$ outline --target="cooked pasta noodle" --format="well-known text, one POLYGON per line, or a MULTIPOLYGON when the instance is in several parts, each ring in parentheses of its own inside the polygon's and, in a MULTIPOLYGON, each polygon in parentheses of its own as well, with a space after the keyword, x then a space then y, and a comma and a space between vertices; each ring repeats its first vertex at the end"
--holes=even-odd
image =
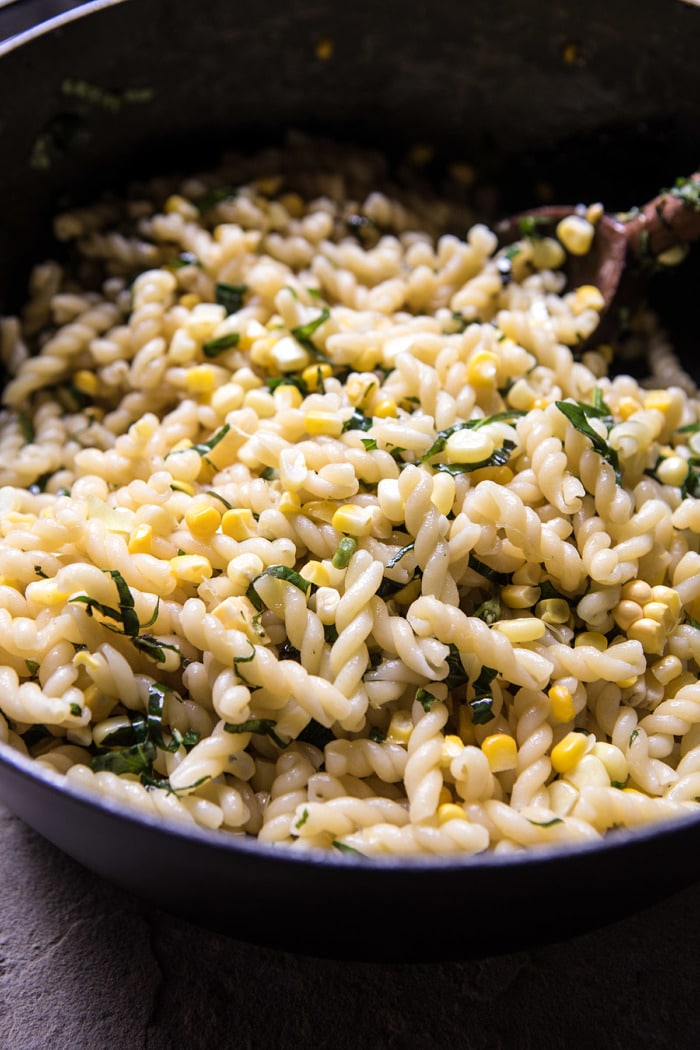
POLYGON ((465 854, 598 840, 613 829, 681 817, 700 809, 700 401, 652 314, 641 310, 633 339, 651 363, 645 381, 609 372, 609 347, 576 352, 579 341, 595 334, 601 304, 596 288, 568 286, 562 245, 526 234, 505 250, 489 227, 463 211, 447 233, 444 202, 388 184, 371 154, 343 169, 334 147, 319 144, 314 171, 299 162, 309 144, 292 138, 288 151, 228 159, 220 171, 137 186, 124 198, 59 214, 54 230, 70 261, 37 264, 21 315, 0 320, 1 357, 8 374, 0 420, 0 739, 77 787, 152 815, 298 850, 337 850, 368 854, 465 854))

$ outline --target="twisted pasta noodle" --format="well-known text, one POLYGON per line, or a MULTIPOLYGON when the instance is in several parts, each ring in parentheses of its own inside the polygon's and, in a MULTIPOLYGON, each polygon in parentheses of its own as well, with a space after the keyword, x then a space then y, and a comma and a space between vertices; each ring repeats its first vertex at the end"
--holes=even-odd
POLYGON ((511 794, 511 807, 521 810, 527 806, 542 804, 546 796, 542 791, 551 773, 551 763, 549 753, 553 737, 552 729, 547 720, 550 706, 548 698, 542 691, 519 689, 515 697, 514 710, 517 720, 516 738, 518 743, 518 752, 516 777, 511 794))
POLYGON ((359 829, 381 823, 385 823, 402 826, 408 822, 409 816, 404 806, 390 799, 371 797, 365 799, 345 796, 321 802, 305 802, 297 806, 292 821, 292 834, 301 837, 312 836, 322 832, 336 839, 350 834, 359 829))
POLYGON ((461 819, 453 819, 437 827, 425 825, 408 824, 401 827, 389 824, 377 824, 347 836, 343 840, 343 844, 368 856, 425 854, 430 855, 471 854, 483 852, 489 846, 488 834, 483 827, 461 819))
POLYGON ((316 771, 316 766, 307 753, 302 750, 290 750, 278 757, 275 769, 275 776, 270 793, 270 799, 264 811, 262 824, 258 837, 264 842, 289 842, 292 838, 292 828, 298 806, 307 802, 307 784, 316 771))
POLYGON ((397 783, 403 780, 408 754, 403 746, 386 741, 382 743, 368 739, 351 740, 339 739, 331 742, 326 746, 324 753, 325 765, 329 774, 335 777, 341 777, 348 773, 355 777, 365 778, 375 773, 383 783, 397 783))
POLYGON ((422 711, 419 705, 414 705, 414 727, 408 742, 408 752, 404 775, 404 782, 409 802, 410 821, 416 825, 434 815, 437 810, 443 779, 441 768, 442 748, 443 738, 441 732, 448 718, 448 709, 442 702, 437 702, 427 711, 422 711))

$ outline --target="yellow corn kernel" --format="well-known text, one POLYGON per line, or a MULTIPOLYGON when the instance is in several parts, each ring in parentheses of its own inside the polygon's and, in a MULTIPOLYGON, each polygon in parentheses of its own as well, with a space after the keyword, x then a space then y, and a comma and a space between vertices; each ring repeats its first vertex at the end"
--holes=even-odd
POLYGON ((249 349, 250 359, 251 363, 265 369, 270 367, 271 361, 270 353, 273 347, 278 340, 278 337, 274 335, 267 335, 267 336, 256 339, 249 349))
POLYGON ((512 470, 506 466, 483 467, 469 473, 473 486, 484 480, 492 481, 499 485, 505 486, 512 480, 514 475, 512 470))
POLYGON ((565 261, 565 253, 560 242, 550 237, 542 237, 534 242, 532 248, 532 261, 534 266, 538 269, 547 269, 554 270, 562 267, 565 261))
POLYGON ((128 551, 133 554, 140 553, 151 553, 153 532, 152 526, 148 524, 142 523, 131 532, 128 543, 128 551))
POLYGON ((231 411, 233 411, 241 407, 245 392, 242 386, 236 383, 230 382, 218 387, 213 393, 211 399, 211 405, 221 416, 225 416, 231 411))
POLYGON ((621 600, 612 611, 613 618, 617 624, 623 631, 627 631, 632 624, 643 616, 643 607, 637 602, 629 600, 621 600))
POLYGON ((274 401, 280 410, 289 409, 299 409, 303 401, 303 396, 300 390, 293 384, 284 383, 277 386, 273 394, 274 401))
POLYGON ((344 504, 339 507, 334 514, 331 523, 334 529, 345 534, 356 537, 369 536, 372 530, 374 516, 372 508, 355 504, 344 504))
POLYGON ((309 365, 302 370, 301 377, 307 388, 311 392, 321 389, 323 389, 324 380, 332 376, 333 373, 331 365, 326 363, 317 363, 319 364, 309 365))
POLYGON ((195 492, 194 486, 190 482, 173 479, 171 483, 171 489, 175 491, 183 493, 190 496, 194 496, 195 492))
POLYGON ((188 309, 192 309, 202 301, 199 295, 193 292, 189 292, 182 295, 179 300, 179 304, 188 309))
POLYGON ((443 784, 438 797, 438 805, 450 804, 454 801, 451 789, 448 784, 443 784))
POLYGON ((277 508, 282 513, 298 513, 301 509, 301 502, 298 493, 290 490, 285 490, 281 496, 277 508))
POLYGON ((642 406, 636 399, 627 396, 621 398, 617 408, 618 414, 624 422, 626 420, 633 414, 641 410, 642 406))
POLYGON ((387 742, 407 745, 413 730, 413 723, 410 717, 406 712, 400 711, 395 711, 391 718, 386 737, 387 742))
POLYGON ((331 524, 335 513, 338 508, 337 503, 331 500, 312 500, 303 504, 303 513, 308 517, 331 524))
POLYGON ((580 256, 587 254, 591 247, 595 231, 594 226, 585 218, 575 215, 568 215, 559 222, 556 229, 557 237, 570 254, 580 256))
POLYGON ((272 343, 268 338, 268 333, 266 328, 257 320, 252 320, 246 325, 245 329, 241 332, 238 346, 239 350, 250 351, 255 343, 259 340, 267 340, 270 347, 272 343))
POLYGON ((624 584, 621 589, 621 599, 634 601, 638 603, 642 606, 652 599, 652 589, 650 585, 644 581, 639 579, 635 579, 624 584))
POLYGON ((659 623, 669 632, 673 629, 677 621, 670 609, 665 603, 653 600, 645 604, 643 611, 645 617, 652 619, 659 623))
POLYGON ((360 372, 366 373, 371 372, 376 368, 379 358, 379 351, 374 347, 366 347, 360 354, 354 363, 354 367, 360 372))
POLYGON ((179 555, 170 559, 170 565, 176 578, 181 581, 198 584, 212 577, 213 571, 211 563, 206 557, 199 555, 179 555))
POLYGON ((689 464, 683 457, 676 455, 671 455, 661 461, 656 468, 656 474, 659 481, 663 484, 678 487, 682 486, 687 479, 689 468, 689 464))
POLYGON ((604 763, 592 753, 584 755, 576 765, 566 775, 567 779, 581 790, 587 787, 610 787, 610 778, 604 763))
POLYGON ((445 452, 448 463, 469 464, 479 463, 489 458, 495 450, 495 443, 484 429, 476 430, 464 429, 455 432, 448 437, 445 446, 445 452))
POLYGON ((592 754, 596 756, 604 765, 611 782, 618 784, 625 784, 629 774, 627 760, 623 752, 616 745, 601 741, 595 744, 592 750, 592 754))
POLYGON ((483 387, 495 385, 497 378, 499 359, 497 355, 490 351, 481 350, 471 356, 467 364, 467 382, 474 387, 483 387))
POLYGON ((444 472, 441 472, 433 476, 433 485, 431 495, 431 501, 441 514, 448 515, 452 509, 454 502, 456 491, 456 487, 455 480, 453 476, 444 472))
POLYGON ((577 635, 574 642, 574 647, 583 646, 590 646, 601 652, 605 652, 608 646, 607 638, 602 633, 593 631, 584 631, 577 635))
POLYGON ((569 689, 560 684, 555 684, 548 690, 548 696, 550 700, 552 717, 558 722, 562 723, 566 723, 572 720, 575 716, 575 709, 572 695, 569 689))
POLYGON ((501 599, 504 604, 510 608, 515 609, 529 609, 538 601, 541 591, 539 587, 523 585, 516 585, 510 584, 501 588, 501 599))
POLYGON ((563 599, 551 598, 538 602, 535 608, 535 614, 546 624, 552 624, 554 625, 567 623, 571 614, 571 610, 567 602, 563 599))
POLYGON ((343 421, 338 415, 330 412, 311 411, 305 414, 304 419, 304 427, 307 433, 311 435, 323 435, 338 436, 342 433, 343 421))
POLYGON ((255 521, 252 511, 247 508, 233 508, 225 511, 221 519, 221 527, 224 534, 238 541, 242 541, 256 534, 255 521))
POLYGON ((283 336, 269 350, 269 363, 281 373, 297 372, 305 368, 309 363, 309 352, 291 336, 283 336))
POLYGON ((570 773, 588 751, 588 741, 587 736, 573 731, 566 734, 553 748, 551 754, 552 767, 560 774, 570 773))
POLYGON ((440 762, 442 767, 449 767, 453 759, 462 753, 465 745, 460 737, 454 734, 449 734, 443 739, 440 762))
POLYGON ((517 765, 517 745, 514 738, 504 733, 498 733, 487 736, 481 743, 481 750, 487 759, 491 773, 497 773, 515 769, 517 765))
POLYGON ((668 654, 651 666, 651 671, 655 679, 662 685, 667 685, 670 683, 682 673, 683 667, 681 660, 676 655, 668 654))
POLYGON ((315 560, 310 560, 300 569, 300 575, 311 583, 320 587, 329 585, 330 581, 329 573, 327 568, 322 562, 315 560))
POLYGON ((189 530, 194 537, 205 540, 210 538, 215 534, 221 523, 221 514, 217 509, 211 506, 201 506, 187 512, 185 516, 185 521, 189 530))
POLYGON ((503 634, 514 644, 531 642, 542 638, 546 630, 546 626, 543 621, 535 616, 514 618, 509 620, 500 620, 493 623, 493 628, 503 634))
POLYGON ((99 389, 99 382, 95 373, 85 369, 81 369, 76 372, 73 377, 73 384, 80 392, 90 397, 96 396, 99 389))
POLYGON ((216 383, 216 374, 213 368, 209 365, 202 364, 191 368, 187 370, 186 379, 186 386, 187 392, 193 395, 198 395, 211 393, 215 389, 216 383))
POLYGON ((575 290, 571 307, 574 314, 578 316, 586 310, 591 309, 597 312, 601 311, 605 305, 605 301, 599 289, 592 285, 582 285, 575 290))
POLYGON ((464 745, 473 745, 477 744, 475 727, 472 721, 472 713, 469 705, 463 704, 459 706, 458 717, 458 734, 464 745))
POLYGON ((536 397, 532 403, 532 409, 539 409, 544 410, 548 406, 549 402, 546 397, 536 397))
POLYGON ((454 820, 458 820, 467 821, 467 815, 462 807, 455 803, 444 803, 438 807, 437 816, 439 825, 443 825, 448 822, 454 820))
POLYGON ((662 624, 651 618, 644 616, 633 623, 628 629, 627 634, 629 639, 639 641, 646 653, 661 655, 664 649, 668 633, 662 624))
POLYGON ((602 202, 596 202, 591 204, 590 204, 586 210, 586 218, 591 224, 595 225, 604 214, 604 206, 602 202))
POLYGON ((63 605, 69 597, 69 593, 62 590, 58 587, 54 579, 40 579, 29 584, 26 589, 26 598, 32 602, 47 608, 63 605))
POLYGON ((616 683, 620 689, 624 689, 631 688, 636 684, 638 680, 638 676, 634 675, 620 681, 616 683))
POLYGON ((670 394, 667 390, 658 389, 651 390, 645 395, 643 407, 648 410, 655 409, 664 413, 672 406, 673 400, 670 394))
POLYGON ((373 415, 380 418, 396 417, 398 413, 398 409, 395 401, 390 398, 383 398, 376 403, 373 410, 373 415))
POLYGON ((249 389, 244 396, 244 406, 253 410, 259 418, 271 418, 276 414, 277 408, 273 397, 269 391, 260 389, 249 389))
POLYGON ((674 618, 679 619, 682 607, 680 597, 676 589, 662 585, 657 585, 651 588, 651 599, 656 602, 660 602, 666 605, 674 618))

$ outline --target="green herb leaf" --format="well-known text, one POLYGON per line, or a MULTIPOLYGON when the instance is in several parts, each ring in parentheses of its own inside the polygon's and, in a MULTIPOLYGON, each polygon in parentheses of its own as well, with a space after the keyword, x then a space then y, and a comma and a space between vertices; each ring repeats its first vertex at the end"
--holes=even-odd
POLYGON ((337 849, 338 851, 348 853, 355 854, 359 856, 367 856, 355 848, 348 845, 339 840, 333 840, 332 843, 333 847, 337 849))
POLYGON ((501 603, 498 595, 486 600, 474 611, 473 615, 490 625, 500 619, 501 613, 501 603))
POLYGON ((248 286, 244 284, 238 285, 234 285, 222 282, 217 282, 215 288, 215 296, 217 304, 223 306, 227 315, 237 313, 243 306, 244 297, 249 290, 248 286))
POLYGON ((544 828, 547 828, 563 822, 562 818, 555 817, 549 820, 540 822, 530 818, 526 818, 532 825, 544 828))
POLYGON ((90 767, 94 772, 107 771, 117 774, 136 774, 144 772, 151 772, 153 762, 156 756, 156 749, 151 741, 147 740, 130 747, 95 755, 90 762, 90 767))
POLYGON ((414 549, 415 545, 414 541, 412 541, 399 549, 399 550, 387 563, 386 568, 391 569, 408 553, 414 549))
POLYGON ((194 198, 192 202, 199 212, 203 214, 217 204, 223 201, 232 199, 236 196, 237 192, 236 188, 225 186, 209 190, 199 196, 194 198))
POLYGON ((434 465, 434 469, 438 472, 443 472, 455 476, 460 474, 472 472, 479 469, 494 466, 503 466, 508 463, 512 452, 516 447, 516 443, 506 439, 501 447, 497 449, 487 458, 478 462, 463 464, 460 463, 450 464, 439 463, 434 465))
POLYGON ((324 307, 318 316, 305 324, 297 326, 291 329, 291 334, 304 348, 315 356, 325 358, 316 347, 311 339, 315 333, 330 317, 330 308, 324 307))
POLYGON ((357 430, 365 432, 372 428, 373 422, 371 418, 363 414, 359 409, 355 408, 351 417, 343 423, 342 432, 357 430))
POLYGON ((295 738, 299 741, 310 744, 323 752, 328 743, 332 742, 335 738, 334 732, 314 719, 313 718, 295 738))
POLYGON ((586 418, 587 414, 596 415, 592 407, 575 402, 557 401, 556 406, 566 417, 576 429, 590 440, 596 452, 613 468, 617 483, 621 484, 621 475, 618 457, 616 451, 591 427, 586 418))
POLYGON ((70 713, 74 716, 79 718, 82 714, 82 708, 79 703, 72 702, 70 705, 70 713))
POLYGON ((31 676, 35 676, 39 669, 40 665, 38 661, 28 658, 24 661, 31 676))
POLYGON ((425 462, 443 450, 450 436, 459 431, 465 429, 476 430, 493 423, 501 422, 511 424, 526 413, 521 410, 509 410, 484 418, 465 421, 455 424, 438 433, 433 444, 421 458, 421 462, 425 462))
POLYGON ((236 332, 231 332, 222 336, 207 341, 203 343, 202 349, 205 356, 210 359, 215 358, 227 350, 235 347, 239 344, 240 338, 240 333, 236 332))
MULTIPOLYGON (((199 443, 191 446, 191 449, 184 449, 181 451, 187 451, 194 450, 204 457, 216 447, 221 442, 231 429, 230 424, 226 423, 206 442, 199 443)), ((174 453, 168 453, 169 456, 174 453)))
POLYGON ((277 746, 283 749, 287 747, 289 743, 282 740, 275 731, 276 721, 272 719, 260 718, 253 718, 239 724, 224 722, 224 731, 234 734, 245 733, 261 734, 269 736, 277 746))
POLYGON ((415 698, 421 705, 426 712, 430 711, 433 705, 437 702, 438 698, 423 688, 419 688, 416 692, 415 698))

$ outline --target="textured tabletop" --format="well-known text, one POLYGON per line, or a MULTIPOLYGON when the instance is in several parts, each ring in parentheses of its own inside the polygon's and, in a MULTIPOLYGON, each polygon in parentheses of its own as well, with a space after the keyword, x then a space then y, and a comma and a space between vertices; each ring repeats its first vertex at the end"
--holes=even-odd
MULTIPOLYGON (((700 884, 608 928, 540 949, 461 963, 393 965, 321 960, 244 944, 158 912, 88 873, 0 808, 0 1050, 171 1050, 277 1048, 361 1050, 559 1050, 563 1048, 695 1050, 700 1044, 700 884)), ((399 935, 402 918, 385 905, 376 918, 387 923, 387 935, 399 935)), ((436 937, 449 927, 449 910, 436 908, 436 937)), ((342 940, 342 916, 314 916, 314 921, 336 922, 342 940)), ((643 872, 630 872, 629 878, 644 878, 643 872)))

